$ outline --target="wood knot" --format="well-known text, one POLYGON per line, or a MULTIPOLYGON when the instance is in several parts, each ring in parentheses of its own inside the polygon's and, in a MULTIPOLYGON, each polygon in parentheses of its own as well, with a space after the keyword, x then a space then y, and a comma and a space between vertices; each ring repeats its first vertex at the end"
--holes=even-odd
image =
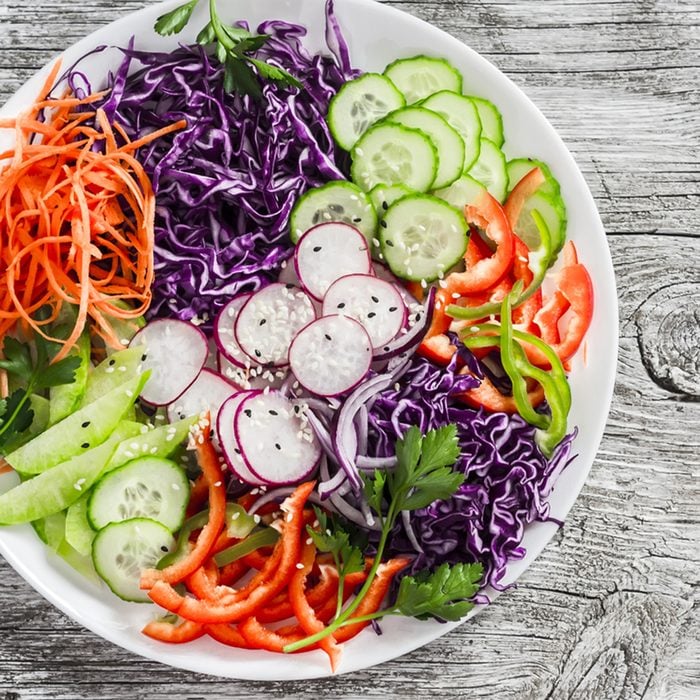
POLYGON ((637 336, 643 364, 652 380, 666 390, 700 399, 700 283, 687 282, 670 285, 650 295, 636 313, 637 336))

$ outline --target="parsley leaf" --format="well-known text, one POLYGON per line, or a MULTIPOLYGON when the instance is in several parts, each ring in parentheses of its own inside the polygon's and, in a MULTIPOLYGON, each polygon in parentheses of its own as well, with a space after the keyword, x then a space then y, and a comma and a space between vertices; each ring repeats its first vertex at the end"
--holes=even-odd
POLYGON ((166 36, 179 33, 187 25, 196 6, 199 0, 190 0, 190 1, 159 17, 154 26, 155 31, 162 36, 166 36))
POLYGON ((27 382, 30 382, 33 372, 31 354, 28 346, 9 336, 4 339, 3 352, 5 359, 0 360, 0 369, 6 370, 8 374, 13 375, 27 382))
POLYGON ((436 617, 443 620, 456 621, 465 616, 475 605, 468 599, 474 596, 479 588, 479 582, 483 574, 482 564, 457 564, 451 567, 446 562, 431 574, 424 572, 414 577, 406 575, 401 581, 395 605, 391 610, 392 614, 400 614, 421 619, 436 617))
MULTIPOLYGON (((209 0, 209 8, 210 20, 197 35, 196 42, 201 45, 215 44, 215 53, 218 59, 224 66, 224 89, 228 92, 236 91, 243 95, 249 95, 258 100, 263 97, 261 81, 270 80, 280 85, 302 89, 302 84, 291 74, 285 70, 249 55, 263 47, 270 37, 266 35, 257 35, 244 28, 226 25, 218 15, 215 0, 209 0)), ((155 31, 164 36, 179 33, 188 23, 199 0, 190 1, 159 17, 154 26, 155 31)))

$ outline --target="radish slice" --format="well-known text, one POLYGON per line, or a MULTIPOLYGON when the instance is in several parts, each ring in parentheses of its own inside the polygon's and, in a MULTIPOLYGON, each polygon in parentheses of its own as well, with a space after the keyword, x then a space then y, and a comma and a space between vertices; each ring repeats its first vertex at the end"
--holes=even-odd
POLYGON ((402 298, 395 285, 370 275, 354 274, 339 279, 330 286, 324 298, 323 307, 324 316, 336 314, 353 318, 364 327, 374 348, 381 347, 393 339, 405 325, 407 317, 407 310, 402 298))
POLYGON ((325 223, 309 229, 299 240, 295 249, 294 262, 297 274, 305 290, 318 300, 322 300, 327 290, 334 281, 347 275, 357 273, 368 274, 371 269, 371 260, 366 239, 357 229, 346 224, 336 223, 325 223))
POLYGON ((394 284, 396 288, 401 295, 405 305, 410 309, 414 305, 418 303, 416 299, 403 285, 386 265, 375 261, 372 264, 373 272, 376 277, 380 279, 394 284))
MULTIPOLYGON (((292 285, 296 287, 303 287, 297 275, 293 260, 288 260, 282 269, 278 278, 278 282, 287 285, 287 286, 292 285)), ((314 308, 317 317, 322 316, 322 302, 312 296, 308 296, 314 308)))
POLYGON ((167 411, 168 420, 172 422, 202 413, 209 409, 212 426, 216 424, 217 415, 223 403, 230 397, 241 390, 217 372, 204 368, 196 379, 184 393, 168 406, 167 411))
POLYGON ((288 365, 288 353, 291 342, 301 329, 317 317, 308 295, 298 288, 278 283, 274 283, 252 295, 239 312, 235 324, 234 333, 240 348, 257 364, 279 366, 288 365))
POLYGON ((234 423, 236 437, 246 466, 254 475, 271 485, 284 485, 297 483, 309 477, 317 467, 322 453, 321 447, 300 405, 287 399, 277 392, 257 392, 244 399, 238 406, 234 423))
POLYGON ((262 480, 255 476, 248 468, 242 457, 235 433, 235 427, 234 423, 237 409, 243 401, 257 392, 242 391, 226 400, 219 410, 216 426, 216 430, 220 446, 227 464, 231 472, 242 482, 259 486, 265 484, 262 480))
POLYGON ((160 319, 151 322, 137 332, 130 342, 130 347, 145 346, 145 357, 141 368, 152 372, 141 394, 141 398, 148 403, 158 406, 167 405, 179 397, 195 380, 204 366, 208 353, 208 341, 204 334, 195 326, 189 322, 172 319, 160 319))
POLYGON ((216 345, 229 362, 239 367, 244 368, 250 365, 250 359, 240 347, 234 333, 234 328, 237 317, 241 309, 253 294, 244 294, 233 299, 222 308, 217 317, 214 326, 214 338, 216 345))
POLYGON ((324 317, 310 324, 297 335, 289 351, 290 366, 292 371, 302 386, 310 392, 320 396, 337 396, 350 390, 364 378, 370 367, 372 359, 372 344, 364 327, 356 321, 344 316, 333 315, 324 317))

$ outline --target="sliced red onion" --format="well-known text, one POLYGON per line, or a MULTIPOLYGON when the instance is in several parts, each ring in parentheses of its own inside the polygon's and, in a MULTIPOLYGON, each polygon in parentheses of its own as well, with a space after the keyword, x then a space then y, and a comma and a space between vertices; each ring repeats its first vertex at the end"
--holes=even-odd
POLYGON ((386 470, 395 468, 397 463, 397 457, 373 457, 362 455, 358 455, 356 458, 356 463, 359 469, 364 470, 372 471, 377 469, 382 470, 386 470))
POLYGON ((323 450, 328 457, 335 460, 335 450, 334 450, 331 436, 329 432, 315 413, 311 410, 307 410, 306 415, 308 422, 316 436, 323 450))
POLYGON ((411 328, 405 333, 399 334, 399 336, 389 343, 376 350, 374 354, 374 360, 388 359, 413 349, 418 346, 430 328, 435 307, 435 288, 431 288, 424 303, 424 310, 411 328))
POLYGON ((354 420, 357 436, 357 446, 356 453, 366 453, 368 446, 368 412, 366 406, 361 406, 354 420))
POLYGON ((406 510, 401 511, 401 516, 404 528, 409 541, 415 550, 420 553, 423 553, 423 549, 418 541, 412 526, 410 516, 410 512, 406 510))
POLYGON ((322 500, 326 500, 331 495, 337 492, 347 479, 347 474, 340 469, 333 477, 326 481, 322 481, 317 485, 318 494, 322 500))

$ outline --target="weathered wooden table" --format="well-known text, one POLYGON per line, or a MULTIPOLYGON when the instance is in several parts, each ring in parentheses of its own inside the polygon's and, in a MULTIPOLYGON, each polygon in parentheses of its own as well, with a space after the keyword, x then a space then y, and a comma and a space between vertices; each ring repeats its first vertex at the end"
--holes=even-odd
MULTIPOLYGON (((0 700, 64 698, 137 699, 295 696, 344 698, 458 696, 499 700, 643 698, 647 699, 700 698, 700 618, 698 594, 700 558, 700 7, 696 0, 400 0, 390 3, 437 25, 463 40, 514 79, 542 109, 571 149, 597 201, 607 231, 619 285, 621 332, 617 387, 605 437, 588 481, 564 528, 514 589, 473 621, 423 649, 376 668, 330 680, 284 684, 223 681, 178 671, 137 658, 81 629, 37 595, 9 566, 0 561, 0 700)), ((0 103, 6 99, 50 57, 100 25, 145 5, 144 0, 54 0, 50 4, 24 0, 0 0, 0 103)))

